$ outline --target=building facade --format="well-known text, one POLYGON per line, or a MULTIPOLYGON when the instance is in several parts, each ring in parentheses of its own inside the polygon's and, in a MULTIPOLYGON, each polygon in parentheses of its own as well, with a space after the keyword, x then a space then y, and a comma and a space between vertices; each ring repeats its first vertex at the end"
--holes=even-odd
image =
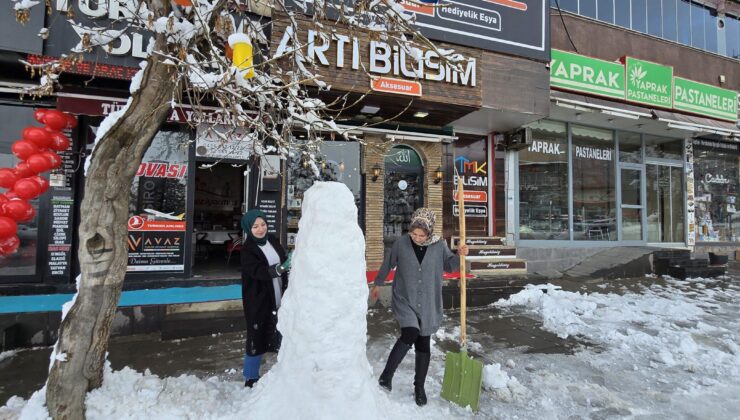
POLYGON ((527 257, 531 270, 564 269, 605 247, 634 246, 677 247, 734 254, 737 247, 737 214, 734 207, 739 184, 732 180, 738 173, 738 91, 740 87, 740 68, 736 51, 740 36, 736 28, 740 7, 737 2, 641 1, 572 1, 551 2, 551 22, 550 105, 548 118, 529 124, 523 132, 509 138, 507 196, 516 198, 507 205, 507 236, 517 243, 519 253, 527 257))
MULTIPOLYGON (((289 248, 294 245, 303 193, 315 180, 343 181, 356 197, 358 221, 366 236, 369 277, 378 268, 388 247, 408 229, 411 212, 421 206, 431 207, 439 216, 438 233, 448 239, 456 234, 455 180, 462 176, 468 192, 471 235, 503 234, 505 222, 503 148, 495 146, 493 132, 506 132, 548 115, 549 6, 545 0, 531 1, 524 9, 479 0, 475 5, 460 5, 451 11, 406 4, 406 8, 416 14, 419 29, 440 47, 454 49, 465 58, 460 72, 442 64, 432 51, 424 51, 425 66, 417 66, 404 52, 365 33, 344 33, 342 28, 332 27, 332 37, 306 25, 297 36, 316 41, 306 53, 332 91, 320 94, 328 102, 344 97, 349 104, 337 117, 348 138, 327 134, 316 162, 310 162, 297 152, 282 161, 277 155, 254 156, 247 144, 220 144, 213 130, 233 130, 232 124, 215 108, 200 116, 185 104, 178 104, 151 144, 130 188, 127 289, 179 285, 209 285, 238 282, 238 240, 241 236, 239 220, 245 210, 258 207, 267 213, 270 228, 289 248), (489 26, 479 24, 485 16, 489 26)), ((61 170, 51 174, 51 191, 39 199, 37 220, 22 227, 20 253, 0 260, 0 287, 9 293, 50 293, 72 289, 78 272, 76 228, 80 221, 79 204, 84 194, 84 168, 97 130, 105 116, 125 106, 130 80, 144 54, 146 33, 128 32, 109 52, 97 47, 69 66, 61 91, 41 100, 18 99, 21 89, 33 83, 17 59, 37 63, 59 57, 80 40, 57 4, 46 17, 41 8, 34 8, 22 42, 0 44, 4 61, 13 65, 3 68, 0 113, 8 134, 2 138, 3 166, 16 163, 9 146, 24 126, 33 124, 33 107, 53 107, 77 116, 80 124, 70 135, 74 142, 61 170), (55 36, 45 40, 35 36, 46 20, 55 36)), ((288 20, 255 3, 249 13, 234 18, 271 22, 267 48, 273 55, 289 41, 285 36, 288 20)), ((89 26, 105 26, 114 16, 84 2, 70 2, 77 19, 89 26)), ((6 16, 1 25, 7 40, 17 36, 12 16, 6 16)), ((295 132, 295 144, 300 144, 302 132, 295 132)))

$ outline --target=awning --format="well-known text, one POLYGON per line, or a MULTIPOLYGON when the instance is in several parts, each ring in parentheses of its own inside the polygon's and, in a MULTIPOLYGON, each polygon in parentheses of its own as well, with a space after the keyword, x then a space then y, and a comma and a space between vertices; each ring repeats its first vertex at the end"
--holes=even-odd
POLYGON ((552 90, 550 94, 551 100, 557 106, 585 111, 597 111, 612 116, 636 120, 642 118, 649 119, 666 123, 668 128, 689 132, 693 135, 706 134, 716 134, 728 137, 733 137, 740 140, 740 127, 736 124, 708 118, 628 104, 577 94, 552 90))

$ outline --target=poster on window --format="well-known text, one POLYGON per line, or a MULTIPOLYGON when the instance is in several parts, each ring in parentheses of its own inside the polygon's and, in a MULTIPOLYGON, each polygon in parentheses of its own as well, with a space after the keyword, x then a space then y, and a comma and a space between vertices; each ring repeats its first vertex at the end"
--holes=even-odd
POLYGON ((187 133, 162 131, 158 133, 145 155, 130 188, 128 231, 128 272, 155 271, 180 272, 184 271, 184 259, 186 224, 185 220, 187 191, 187 133))
MULTIPOLYGON (((468 219, 466 227, 467 233, 472 236, 487 236, 488 218, 490 214, 489 183, 490 181, 487 146, 488 136, 462 136, 454 143, 453 182, 452 189, 445 194, 449 197, 444 200, 451 208, 446 209, 445 213, 453 215, 453 220, 447 220, 444 224, 451 226, 458 226, 459 209, 458 204, 458 179, 462 178, 464 188, 465 214, 468 219)), ((454 235, 458 234, 456 227, 454 235)))

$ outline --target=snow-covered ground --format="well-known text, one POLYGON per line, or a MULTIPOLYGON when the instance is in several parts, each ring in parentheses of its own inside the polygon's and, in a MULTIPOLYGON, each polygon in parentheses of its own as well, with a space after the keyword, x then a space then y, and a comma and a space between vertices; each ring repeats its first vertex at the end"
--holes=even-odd
MULTIPOLYGON (((457 313, 449 313, 443 328, 433 339, 433 359, 427 384, 429 404, 421 409, 413 404, 413 353, 406 357, 394 379, 394 390, 388 397, 386 408, 390 418, 517 418, 521 419, 606 418, 680 418, 727 419, 740 418, 740 284, 737 279, 705 280, 644 279, 643 286, 587 293, 567 292, 553 286, 533 287, 487 308, 469 312, 471 352, 486 364, 480 413, 474 414, 438 398, 444 367, 444 350, 455 348, 457 313), (541 322, 541 328, 561 338, 568 336, 583 344, 553 352, 534 352, 527 346, 512 347, 493 339, 500 332, 486 331, 487 321, 525 316, 541 322)), ((250 412, 250 394, 261 392, 259 386, 253 390, 244 389, 236 366, 224 374, 207 378, 190 375, 161 378, 153 374, 126 369, 107 373, 103 387, 88 395, 88 419, 129 418, 197 418, 201 419, 266 418, 250 412)), ((369 322, 383 325, 384 333, 369 337, 367 356, 376 378, 395 339, 393 322, 386 310, 373 310, 368 318, 369 322)), ((29 401, 12 397, 0 411, 0 418, 44 419, 38 394, 29 401)), ((332 407, 347 418, 355 418, 349 404, 332 407)), ((313 418, 308 411, 304 418, 313 418)))

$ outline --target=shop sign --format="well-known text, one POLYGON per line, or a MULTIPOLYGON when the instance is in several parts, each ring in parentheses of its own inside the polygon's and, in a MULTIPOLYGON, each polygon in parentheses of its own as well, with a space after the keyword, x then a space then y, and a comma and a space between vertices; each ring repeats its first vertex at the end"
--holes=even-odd
POLYGON ((674 77, 674 108, 676 109, 726 120, 736 121, 738 111, 737 107, 738 101, 736 92, 678 77, 674 77))
POLYGON ((550 70, 550 81, 552 86, 574 91, 589 93, 610 98, 625 99, 625 67, 621 64, 592 58, 559 50, 553 49, 550 70))
MULTIPOLYGON (((465 202, 482 202, 487 203, 488 200, 486 191, 464 191, 464 198, 465 202)), ((456 190, 453 194, 454 201, 458 201, 458 194, 456 190)))
POLYGON ((395 147, 391 149, 391 153, 385 157, 384 162, 387 165, 399 166, 415 170, 421 166, 421 161, 417 153, 410 148, 402 147, 395 147))
POLYGON ((554 155, 559 155, 563 153, 560 149, 561 144, 557 143, 553 143, 545 141, 539 140, 534 140, 527 150, 531 152, 554 155))
POLYGON ((722 152, 731 152, 736 154, 740 154, 740 143, 735 143, 723 142, 706 139, 694 139, 692 142, 695 147, 705 150, 710 150, 715 149, 722 152))
MULTIPOLYGON (((133 17, 141 3, 133 0, 51 0, 46 3, 49 9, 48 28, 51 35, 43 43, 44 56, 35 56, 33 60, 37 63, 61 57, 68 56, 73 49, 81 49, 83 38, 88 28, 105 28, 104 34, 115 39, 106 45, 93 46, 90 52, 82 52, 83 60, 69 60, 63 65, 71 72, 81 74, 93 74, 106 77, 129 79, 139 70, 139 63, 148 56, 147 48, 154 41, 150 32, 136 25, 128 24, 127 19, 133 17)), ((242 32, 246 17, 240 13, 227 16, 236 32, 242 32)), ((32 14, 40 13, 42 23, 45 7, 31 7, 32 14)), ((31 35, 31 40, 39 39, 37 30, 31 35)), ((14 37, 12 42, 18 42, 14 37)), ((19 29, 21 25, 16 23, 19 29)))
POLYGON ((197 156, 202 157, 225 159, 247 160, 251 156, 254 146, 253 140, 249 132, 244 129, 225 126, 221 126, 209 127, 202 125, 197 128, 196 145, 195 151, 197 156))
POLYGON ((579 158, 610 161, 612 160, 612 155, 613 151, 610 149, 595 148, 586 146, 579 146, 575 146, 575 156, 579 158))
MULTIPOLYGON (((488 217, 487 211, 488 207, 481 205, 465 205, 465 217, 488 217)), ((455 217, 459 216, 459 207, 457 204, 453 204, 453 214, 455 217)))
POLYGON ((380 92, 399 94, 413 96, 422 96, 422 88, 420 82, 381 77, 373 77, 370 82, 372 90, 380 92))
POLYGON ((140 216, 131 216, 128 222, 128 264, 127 271, 131 272, 152 271, 182 271, 184 267, 184 251, 186 221, 163 220, 165 221, 148 220, 140 216))
POLYGON ((454 179, 455 187, 458 183, 458 176, 462 177, 464 187, 465 186, 480 187, 488 187, 487 162, 484 161, 472 160, 464 156, 459 156, 455 158, 456 173, 454 179))
POLYGON ((637 59, 630 57, 625 57, 626 85, 626 99, 633 102, 666 108, 672 108, 673 103, 672 96, 673 68, 642 60, 637 59))
POLYGON ((424 35, 432 39, 493 51, 498 51, 544 61, 549 59, 549 1, 543 0, 468 0, 464 1, 446 0, 437 7, 432 7, 416 1, 405 1, 400 1, 404 9, 415 14, 415 24, 424 35))
POLYGON ((704 178, 704 182, 710 184, 728 184, 731 182, 721 174, 719 175, 714 175, 710 173, 706 173, 704 178))
POLYGON ((314 30, 305 31, 305 40, 300 40, 300 45, 295 45, 294 26, 287 26, 276 48, 273 58, 280 58, 305 44, 305 60, 310 63, 318 64, 329 67, 344 68, 348 65, 354 71, 367 71, 372 74, 399 76, 414 79, 426 80, 465 86, 476 87, 476 58, 462 58, 460 72, 451 65, 442 62, 440 55, 432 50, 423 51, 413 48, 411 52, 383 41, 374 40, 368 41, 356 37, 334 33, 330 35, 314 30), (361 56, 369 56, 369 63, 361 63, 361 56), (409 57, 410 52, 416 57, 409 57))

